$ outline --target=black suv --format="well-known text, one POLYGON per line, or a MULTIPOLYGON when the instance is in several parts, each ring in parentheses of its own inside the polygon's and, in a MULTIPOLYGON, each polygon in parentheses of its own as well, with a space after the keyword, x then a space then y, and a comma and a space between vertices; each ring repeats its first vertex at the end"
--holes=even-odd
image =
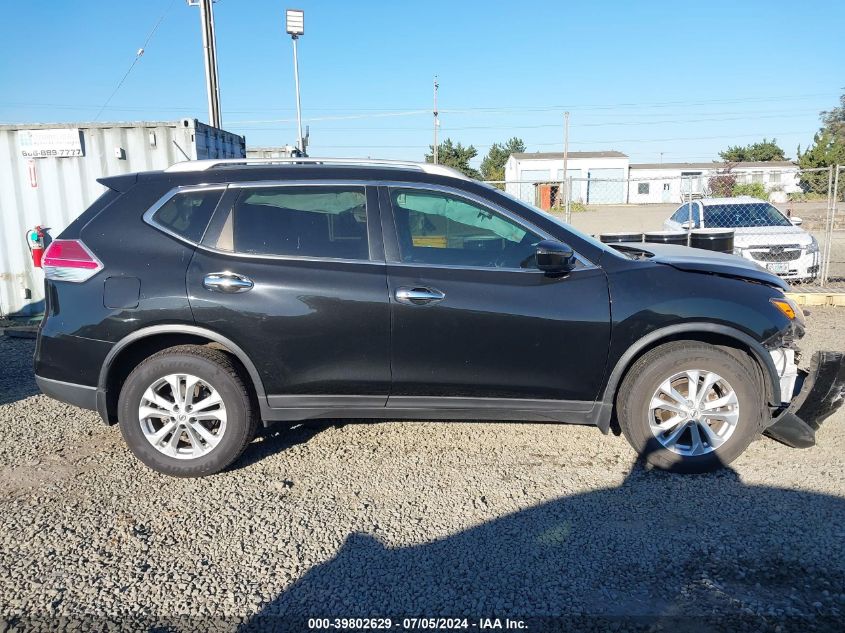
POLYGON ((262 422, 341 418, 529 420, 588 424, 621 433, 657 467, 698 472, 730 462, 763 432, 793 446, 811 446, 818 423, 839 407, 845 374, 841 353, 814 354, 809 372, 799 371, 795 341, 803 335, 803 312, 784 294, 785 282, 741 258, 677 246, 638 244, 611 248, 511 196, 441 166, 383 161, 297 159, 289 161, 197 161, 178 164, 166 170, 100 179, 107 191, 48 247, 44 260, 47 306, 34 357, 37 382, 44 393, 74 405, 97 410, 107 424, 117 423, 134 454, 154 470, 177 476, 202 476, 222 470, 238 458, 262 422))

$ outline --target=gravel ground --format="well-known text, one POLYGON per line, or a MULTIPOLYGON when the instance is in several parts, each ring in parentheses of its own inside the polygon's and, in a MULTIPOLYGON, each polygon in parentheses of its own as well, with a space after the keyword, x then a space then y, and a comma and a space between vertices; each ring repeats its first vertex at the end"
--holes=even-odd
MULTIPOLYGON (((318 424, 274 432, 256 441, 233 470, 202 480, 175 480, 147 471, 123 446, 118 429, 103 427, 96 415, 38 396, 31 374, 32 340, 0 339, 0 630, 118 627, 161 630, 306 629, 305 616, 414 616, 529 617, 530 630, 560 627, 630 630, 662 623, 665 630, 840 630, 845 602, 845 415, 839 411, 818 433, 818 446, 801 452, 765 439, 756 443, 728 470, 705 476, 678 476, 642 469, 623 438, 604 437, 593 428, 522 423, 426 423, 318 424)), ((803 349, 845 349, 845 309, 813 311, 803 349)))

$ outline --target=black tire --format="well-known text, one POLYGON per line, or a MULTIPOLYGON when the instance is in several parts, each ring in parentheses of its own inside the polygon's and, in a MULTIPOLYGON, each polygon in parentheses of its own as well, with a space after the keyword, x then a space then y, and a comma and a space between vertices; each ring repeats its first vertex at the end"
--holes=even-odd
POLYGON ((227 354, 215 349, 191 345, 184 345, 166 349, 147 358, 134 369, 123 384, 118 403, 118 415, 121 432, 127 444, 137 458, 156 472, 177 477, 201 477, 222 471, 236 460, 255 436, 257 420, 245 379, 227 354), (179 373, 193 374, 213 387, 221 397, 226 411, 226 427, 217 445, 201 456, 185 459, 168 456, 156 449, 144 435, 138 413, 142 398, 147 388, 162 377, 179 373))
POLYGON ((731 463, 762 433, 765 405, 760 384, 759 371, 754 360, 743 354, 732 354, 716 346, 695 342, 673 342, 655 348, 638 359, 627 373, 617 397, 617 417, 624 436, 636 451, 655 467, 676 472, 698 473, 712 471, 731 463), (683 455, 667 448, 655 437, 649 426, 649 405, 653 395, 664 380, 677 373, 693 369, 714 372, 725 379, 736 395, 740 411, 734 432, 717 448, 706 454, 693 456, 683 455))

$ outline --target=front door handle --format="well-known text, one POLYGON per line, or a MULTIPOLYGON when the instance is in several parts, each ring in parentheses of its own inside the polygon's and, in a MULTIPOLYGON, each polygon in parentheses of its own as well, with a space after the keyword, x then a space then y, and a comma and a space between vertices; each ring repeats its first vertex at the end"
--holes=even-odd
POLYGON ((250 290, 254 285, 253 281, 246 276, 226 271, 207 274, 203 280, 203 287, 211 291, 229 293, 238 293, 250 290))
POLYGON ((424 287, 401 287, 396 289, 395 293, 395 297, 398 302, 411 305, 424 305, 441 301, 446 297, 445 293, 436 289, 424 287))

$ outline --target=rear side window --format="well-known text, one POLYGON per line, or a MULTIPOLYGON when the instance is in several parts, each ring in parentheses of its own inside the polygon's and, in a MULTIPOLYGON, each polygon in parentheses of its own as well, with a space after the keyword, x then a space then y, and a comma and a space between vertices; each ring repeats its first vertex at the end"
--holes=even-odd
POLYGON ((249 254, 333 258, 360 260, 369 260, 367 229, 366 197, 364 187, 338 186, 283 186, 244 188, 240 194, 223 226, 216 245, 218 249, 249 254))
POLYGON ((169 199, 153 214, 152 219, 156 224, 165 229, 192 242, 200 242, 213 212, 223 191, 222 189, 187 191, 176 194, 169 199))

